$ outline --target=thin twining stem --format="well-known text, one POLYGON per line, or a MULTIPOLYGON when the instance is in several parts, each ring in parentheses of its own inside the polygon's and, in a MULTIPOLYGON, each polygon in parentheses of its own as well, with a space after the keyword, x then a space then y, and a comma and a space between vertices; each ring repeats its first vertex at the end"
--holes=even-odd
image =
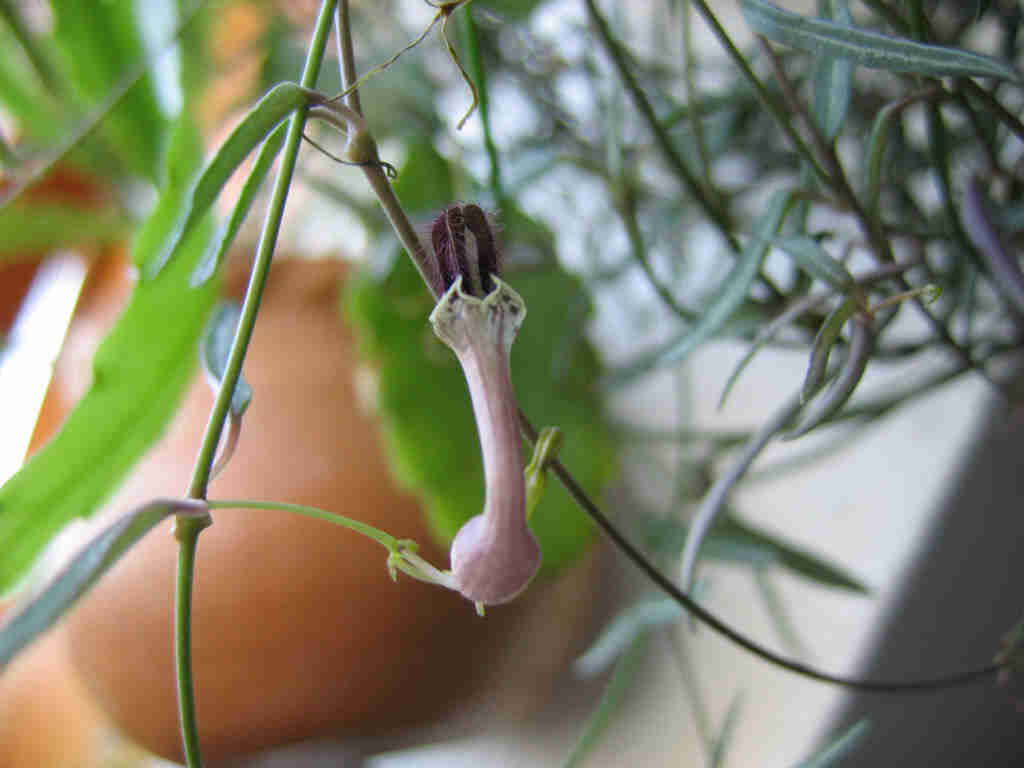
MULTIPOLYGON (((659 588, 699 620, 743 649, 772 664, 807 678, 851 689, 883 693, 908 693, 932 691, 972 683, 995 676, 1005 664, 993 663, 951 675, 934 678, 896 681, 872 680, 834 675, 784 657, 753 641, 708 611, 681 590, 637 549, 628 540, 600 510, 559 460, 553 458, 548 465, 581 509, 586 512, 625 555, 659 588)), ((536 441, 537 433, 525 415, 520 411, 520 423, 524 433, 531 441, 536 441)))

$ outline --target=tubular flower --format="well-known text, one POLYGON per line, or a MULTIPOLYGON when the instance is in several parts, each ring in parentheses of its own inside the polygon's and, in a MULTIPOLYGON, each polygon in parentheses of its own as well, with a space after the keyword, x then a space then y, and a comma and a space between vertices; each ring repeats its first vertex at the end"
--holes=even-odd
POLYGON ((456 534, 450 552, 452 577, 459 592, 479 605, 503 604, 522 592, 537 572, 541 559, 540 549, 526 522, 522 443, 519 430, 518 409, 509 369, 510 348, 527 311, 522 298, 496 275, 497 262, 493 235, 481 210, 475 205, 449 207, 436 221, 431 236, 446 290, 429 318, 436 335, 455 352, 465 375, 478 430, 485 474, 485 502, 483 511, 469 520, 456 534), (466 229, 473 237, 476 253, 468 256, 466 229))

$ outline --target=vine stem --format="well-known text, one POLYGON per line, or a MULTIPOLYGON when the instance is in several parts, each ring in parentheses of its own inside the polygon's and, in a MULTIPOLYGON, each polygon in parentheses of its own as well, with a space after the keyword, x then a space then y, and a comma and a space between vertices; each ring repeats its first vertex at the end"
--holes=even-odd
MULTIPOLYGON (((998 662, 942 677, 899 681, 872 680, 835 675, 784 657, 753 641, 708 611, 692 598, 683 592, 636 548, 625 537, 594 503, 563 464, 556 458, 552 458, 548 465, 577 504, 583 509, 626 556, 661 590, 703 623, 741 648, 774 665, 810 679, 855 690, 885 693, 903 693, 926 692, 962 685, 993 677, 1003 667, 998 662)), ((523 432, 532 442, 536 441, 538 434, 525 415, 520 410, 520 422, 523 432)))
POLYGON ((191 606, 194 577, 194 564, 198 537, 201 531, 211 523, 208 513, 205 517, 193 518, 178 516, 175 522, 174 534, 179 543, 176 580, 175 609, 175 654, 179 718, 183 749, 186 765, 190 768, 194 768, 202 765, 196 713, 191 648, 191 606))
MULTIPOLYGON (((227 365, 205 430, 187 494, 190 498, 205 499, 216 451, 251 337, 273 255, 301 142, 306 115, 303 108, 291 116, 279 167, 227 365)), ((191 609, 195 556, 199 533, 213 521, 208 515, 201 519, 176 518, 175 535, 179 542, 175 608, 175 654, 180 723, 187 768, 201 768, 201 761, 192 672, 191 647, 191 609)), ((302 87, 314 88, 320 70, 337 0, 323 0, 301 78, 302 87)))

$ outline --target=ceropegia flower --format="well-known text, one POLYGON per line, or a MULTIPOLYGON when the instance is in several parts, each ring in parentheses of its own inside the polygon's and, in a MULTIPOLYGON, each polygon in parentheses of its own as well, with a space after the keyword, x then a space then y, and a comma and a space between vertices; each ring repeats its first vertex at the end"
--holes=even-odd
POLYGON ((465 375, 478 429, 485 475, 485 501, 483 511, 469 520, 458 532, 451 546, 451 570, 456 588, 467 598, 482 606, 507 602, 524 590, 538 570, 541 558, 539 546, 526 524, 523 458, 516 399, 510 376, 510 349, 527 311, 522 298, 496 275, 498 263, 493 234, 481 209, 474 205, 448 207, 433 225, 432 238, 444 291, 430 318, 435 334, 455 352, 465 375), (467 230, 475 247, 467 248, 467 230))

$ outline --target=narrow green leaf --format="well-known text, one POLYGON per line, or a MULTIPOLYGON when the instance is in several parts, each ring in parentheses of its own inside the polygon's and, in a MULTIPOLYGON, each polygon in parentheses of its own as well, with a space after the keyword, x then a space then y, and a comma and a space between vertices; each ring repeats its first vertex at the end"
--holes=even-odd
POLYGON ((17 40, 39 79, 52 94, 58 94, 60 90, 60 82, 50 60, 50 54, 29 31, 21 13, 21 9, 17 7, 9 0, 0 0, 0 15, 17 40))
POLYGON ((771 246, 771 241, 780 228, 793 200, 793 191, 786 190, 775 193, 758 221, 754 234, 737 263, 723 282, 715 300, 705 309, 698 321, 686 336, 664 354, 659 364, 673 363, 682 361, 699 346, 718 332, 743 302, 771 246))
POLYGON ((161 521, 173 514, 202 511, 205 506, 198 502, 158 500, 137 508, 106 528, 85 545, 50 583, 0 626, 0 674, 13 657, 59 620, 84 593, 132 546, 161 521))
POLYGON ((843 263, 834 258, 825 251, 818 240, 806 235, 790 235, 775 239, 774 245, 791 257, 798 266, 810 275, 839 292, 844 293, 850 290, 854 284, 854 278, 843 263))
POLYGON ((857 307, 856 302, 849 296, 834 310, 828 315, 817 333, 813 342, 807 370, 801 392, 801 403, 806 402, 814 396, 825 382, 827 367, 831 352, 846 322, 854 313, 857 307))
MULTIPOLYGON (((852 395, 864 374, 874 349, 875 333, 872 316, 858 312, 852 316, 850 340, 846 350, 846 358, 834 379, 827 389, 812 400, 804 410, 797 425, 789 432, 781 437, 785 441, 796 439, 824 423, 840 411, 852 395)), ((808 380, 805 382, 804 393, 808 393, 808 388, 817 386, 810 379, 813 371, 809 370, 808 380)))
POLYGON ((635 638, 620 658, 599 702, 589 718, 577 742, 565 763, 565 768, 577 768, 582 765, 586 756, 597 743, 618 709, 645 656, 648 637, 645 632, 635 638))
POLYGON ((766 324, 762 324, 756 336, 749 349, 733 369, 724 387, 718 403, 718 408, 722 408, 731 390, 746 367, 761 349, 782 329, 824 301, 826 297, 822 296, 817 298, 813 297, 806 297, 793 303, 785 310, 766 324))
POLYGON ((766 445, 774 439, 792 420, 799 410, 799 405, 793 397, 785 402, 750 436, 739 453, 730 463, 726 470, 716 478, 705 494, 697 511, 693 516, 680 563, 680 589, 690 591, 701 546, 715 523, 725 511, 728 498, 766 445))
POLYGON ((720 768, 724 761, 726 753, 731 742, 737 724, 739 720, 739 714, 742 708, 743 698, 742 693, 737 693, 732 697, 721 727, 714 740, 710 761, 711 768, 720 768))
POLYGON ((812 19, 792 13, 764 0, 741 0, 741 9, 749 25, 758 33, 772 40, 816 55, 843 58, 863 66, 891 71, 930 76, 981 76, 1020 81, 1021 77, 1012 66, 1000 59, 951 47, 920 43, 906 38, 899 38, 819 19, 812 19))
POLYGON ((120 238, 128 233, 131 221, 115 206, 91 207, 77 207, 72 204, 21 199, 10 205, 0 207, 0 263, 14 259, 24 258, 33 252, 47 251, 57 248, 106 242, 120 238))
POLYGON ((894 119, 902 110, 902 103, 887 104, 878 113, 873 123, 871 132, 868 139, 867 160, 865 164, 865 199, 866 207, 873 217, 877 218, 880 194, 883 159, 890 129, 894 119))
POLYGON ((771 574, 766 568, 754 566, 751 570, 751 574, 763 607, 771 619, 775 627, 775 631, 784 649, 794 658, 806 658, 810 655, 801 639, 790 611, 791 603, 784 598, 775 584, 771 574))
POLYGON ((829 768, 850 754, 863 740, 870 729, 870 721, 866 718, 857 722, 815 755, 800 763, 796 768, 829 768))
MULTIPOLYGON (((145 47, 141 37, 136 11, 141 5, 132 0, 110 0, 100 3, 84 3, 79 0, 55 0, 51 3, 54 38, 63 55, 62 82, 71 84, 84 110, 104 100, 122 81, 130 67, 145 59, 145 47)), ((167 118, 160 108, 150 76, 145 75, 104 119, 100 132, 131 171, 156 182, 159 176, 163 146, 168 127, 167 118)))
MULTIPOLYGON (((853 64, 849 59, 828 54, 822 54, 817 58, 813 75, 814 87, 814 113, 816 121, 825 137, 830 141, 834 140, 840 131, 845 120, 851 96, 853 73, 853 64)), ((853 28, 853 20, 846 0, 827 0, 824 4, 828 9, 831 20, 844 27, 853 28)))
MULTIPOLYGON (((871 591, 864 583, 844 569, 787 541, 783 538, 766 532, 740 519, 733 514, 720 516, 709 532, 701 548, 702 558, 755 566, 778 566, 810 581, 860 594, 867 594, 871 591)), ((683 548, 690 528, 677 518, 658 518, 637 516, 643 527, 641 534, 648 550, 664 557, 677 557, 683 548)))
MULTIPOLYGON (((155 279, 137 284, 128 305, 94 357, 92 386, 69 416, 60 433, 0 489, 0 592, 12 585, 56 531, 72 519, 91 514, 159 434, 173 412, 196 365, 197 343, 217 293, 216 280, 197 290, 189 286, 189 274, 209 240, 210 225, 204 221, 186 247, 185 254, 155 279)), ((162 195, 136 243, 136 258, 152 256, 171 231, 184 202, 183 187, 172 185, 162 195)), ((201 161, 201 147, 195 127, 185 109, 172 137, 169 177, 187 178, 201 161)))
POLYGON ((251 109, 213 156, 196 181, 180 220, 166 246, 154 259, 143 265, 143 273, 149 280, 162 270, 171 260, 196 225, 210 210, 220 191, 234 172, 249 154, 279 123, 296 110, 322 101, 324 97, 295 83, 282 83, 271 90, 251 109))
POLYGON ((665 597, 649 597, 632 603, 617 615, 602 631, 594 642, 573 664, 574 673, 581 678, 592 678, 602 673, 624 654, 637 638, 650 630, 677 623, 683 615, 682 609, 673 599, 665 597))
MULTIPOLYGON (((202 338, 200 348, 200 359, 211 385, 215 391, 219 388, 225 371, 241 313, 241 306, 237 302, 223 301, 215 309, 202 338)), ((252 389, 241 375, 236 384, 230 405, 232 416, 241 418, 252 399, 252 389)))
POLYGON ((221 266, 256 197, 259 189, 270 170, 277 155, 280 151, 287 129, 287 123, 281 122, 266 139, 243 186, 227 224, 221 227, 192 274, 191 281, 193 286, 199 286, 211 278, 221 266))
POLYGON ((798 575, 817 583, 861 594, 869 594, 870 590, 864 583, 839 566, 830 563, 819 556, 810 553, 778 536, 772 535, 731 515, 725 517, 713 528, 708 540, 709 546, 713 540, 749 547, 762 561, 766 558, 798 575))

